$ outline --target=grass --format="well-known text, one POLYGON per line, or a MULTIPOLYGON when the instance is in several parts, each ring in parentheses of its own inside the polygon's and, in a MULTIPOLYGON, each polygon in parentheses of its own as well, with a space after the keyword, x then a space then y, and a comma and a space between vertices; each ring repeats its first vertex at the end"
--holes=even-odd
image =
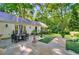
POLYGON ((0 46, 0 48, 1 48, 5 49, 7 46, 0 46))
MULTIPOLYGON (((66 48, 67 50, 71 50, 74 51, 74 52, 79 54, 79 35, 77 36, 72 37, 71 35, 65 35, 65 39, 67 40, 66 43, 66 48)), ((51 40, 55 37, 61 37, 61 35, 59 34, 47 34, 49 35, 44 35, 44 38, 38 41, 40 41, 48 44, 50 41, 51 43, 51 40)))
POLYGON ((40 42, 47 43, 48 44, 52 39, 52 37, 50 36, 45 36, 43 39, 39 40, 40 42))
POLYGON ((69 35, 65 35, 65 38, 68 40, 74 38, 69 35))
POLYGON ((61 35, 59 34, 52 33, 54 34, 48 34, 44 36, 46 36, 57 37, 61 37, 61 35))
POLYGON ((4 38, 6 37, 0 39, 3 40, 10 39, 10 37, 8 37, 4 38))
POLYGON ((10 39, 10 35, 4 35, 0 37, 0 40, 3 40, 10 39))
POLYGON ((79 41, 75 42, 71 41, 67 41, 66 44, 66 48, 67 50, 71 50, 77 53, 79 53, 79 41))
MULTIPOLYGON (((72 37, 69 35, 65 35, 65 37, 67 40, 66 44, 66 48, 67 50, 71 50, 75 52, 75 53, 79 53, 79 37, 77 36, 72 37)), ((61 37, 61 35, 59 34, 47 34, 49 35, 44 35, 44 38, 38 41, 43 42, 47 44, 50 42, 51 42, 51 40, 55 37, 61 37)))
MULTIPOLYGON (((43 42, 42 41, 44 42, 44 40, 47 44, 47 40, 49 43, 51 40, 51 36, 52 38, 57 37, 61 37, 61 35, 60 34, 56 34, 55 33, 51 34, 43 35, 44 38, 39 41, 43 42)), ((72 37, 72 36, 67 34, 67 36, 66 34, 64 38, 67 40, 75 40, 79 39, 79 36, 76 36, 72 37)))
POLYGON ((74 51, 74 52, 79 54, 79 36, 73 36, 73 37, 69 35, 65 35, 66 41, 67 39, 66 44, 66 48, 67 50, 71 50, 74 51))
POLYGON ((67 39, 66 44, 66 48, 67 50, 71 50, 74 51, 74 52, 79 54, 79 35, 75 36, 73 36, 73 37, 69 35, 65 35, 66 41, 67 39))
POLYGON ((43 39, 39 40, 39 41, 47 44, 52 41, 53 38, 56 37, 61 37, 61 35, 59 34, 46 34, 48 35, 43 35, 43 39))

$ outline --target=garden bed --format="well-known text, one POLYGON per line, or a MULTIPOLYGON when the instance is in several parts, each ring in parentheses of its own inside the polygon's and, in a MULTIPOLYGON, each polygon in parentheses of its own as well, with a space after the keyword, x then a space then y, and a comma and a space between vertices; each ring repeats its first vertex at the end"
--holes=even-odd
POLYGON ((39 40, 39 41, 47 44, 52 41, 53 38, 56 37, 61 37, 61 35, 59 34, 53 34, 55 33, 51 34, 43 35, 43 38, 39 40))
POLYGON ((79 54, 79 41, 76 42, 72 41, 67 41, 66 44, 66 48, 67 50, 71 50, 74 51, 74 52, 79 54))
POLYGON ((9 39, 10 37, 10 35, 3 35, 0 37, 0 41, 1 40, 9 39))
POLYGON ((45 37, 39 40, 40 42, 47 43, 48 44, 52 39, 52 37, 50 36, 46 37, 45 37))

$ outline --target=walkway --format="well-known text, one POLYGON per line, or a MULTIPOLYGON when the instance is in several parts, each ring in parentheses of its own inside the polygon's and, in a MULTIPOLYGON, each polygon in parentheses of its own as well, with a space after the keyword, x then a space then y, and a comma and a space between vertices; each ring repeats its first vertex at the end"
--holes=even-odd
POLYGON ((30 37, 28 41, 23 41, 18 43, 12 44, 5 49, 3 50, 3 54, 8 55, 69 55, 74 53, 71 53, 66 50, 65 49, 65 41, 66 43, 65 39, 64 42, 61 38, 55 39, 57 38, 54 39, 48 44, 43 43, 38 41, 37 43, 31 43, 31 39, 34 37, 30 37), (58 41, 59 43, 56 42, 58 41), (59 41, 60 41, 61 42, 59 42, 59 41))

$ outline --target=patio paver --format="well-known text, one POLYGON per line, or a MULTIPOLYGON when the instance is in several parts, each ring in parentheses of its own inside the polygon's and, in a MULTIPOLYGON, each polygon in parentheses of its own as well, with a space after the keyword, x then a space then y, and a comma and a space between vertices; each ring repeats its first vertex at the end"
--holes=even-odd
MULTIPOLYGON (((30 39, 34 38, 31 36, 28 41, 24 41, 13 44, 12 44, 8 47, 5 49, 4 50, 3 54, 7 55, 69 55, 73 53, 68 53, 68 52, 65 48, 65 41, 63 42, 64 41, 60 42, 58 41, 59 43, 56 42, 57 40, 56 39, 51 41, 49 44, 48 44, 41 42, 37 41, 36 43, 32 43, 32 39, 31 41, 30 39), (23 49, 25 49, 23 54, 21 53, 21 49, 20 49, 19 45, 23 45, 25 48, 23 49), (27 49, 32 50, 31 52, 26 51, 27 49), (64 45, 63 46, 63 44, 64 44, 64 45), (28 53, 27 54, 27 52, 28 52, 28 53), (55 41, 55 40, 56 40, 56 41, 55 41)), ((58 40, 60 40, 60 41, 63 39, 58 38, 58 40)))

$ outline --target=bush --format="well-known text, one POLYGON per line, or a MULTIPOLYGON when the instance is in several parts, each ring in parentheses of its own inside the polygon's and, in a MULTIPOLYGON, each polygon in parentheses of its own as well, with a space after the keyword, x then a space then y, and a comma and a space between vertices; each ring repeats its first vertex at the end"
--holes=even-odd
POLYGON ((69 32, 65 32, 65 34, 71 34, 69 32))
POLYGON ((37 35, 37 31, 35 30, 33 30, 31 34, 32 35, 37 35))
POLYGON ((76 34, 77 37, 79 37, 79 34, 76 34))
POLYGON ((79 53, 79 42, 67 41, 66 45, 66 49, 69 50, 71 50, 77 53, 79 53))
POLYGON ((48 44, 52 39, 52 37, 51 36, 47 36, 47 37, 42 38, 44 39, 39 40, 40 42, 47 43, 48 44))

